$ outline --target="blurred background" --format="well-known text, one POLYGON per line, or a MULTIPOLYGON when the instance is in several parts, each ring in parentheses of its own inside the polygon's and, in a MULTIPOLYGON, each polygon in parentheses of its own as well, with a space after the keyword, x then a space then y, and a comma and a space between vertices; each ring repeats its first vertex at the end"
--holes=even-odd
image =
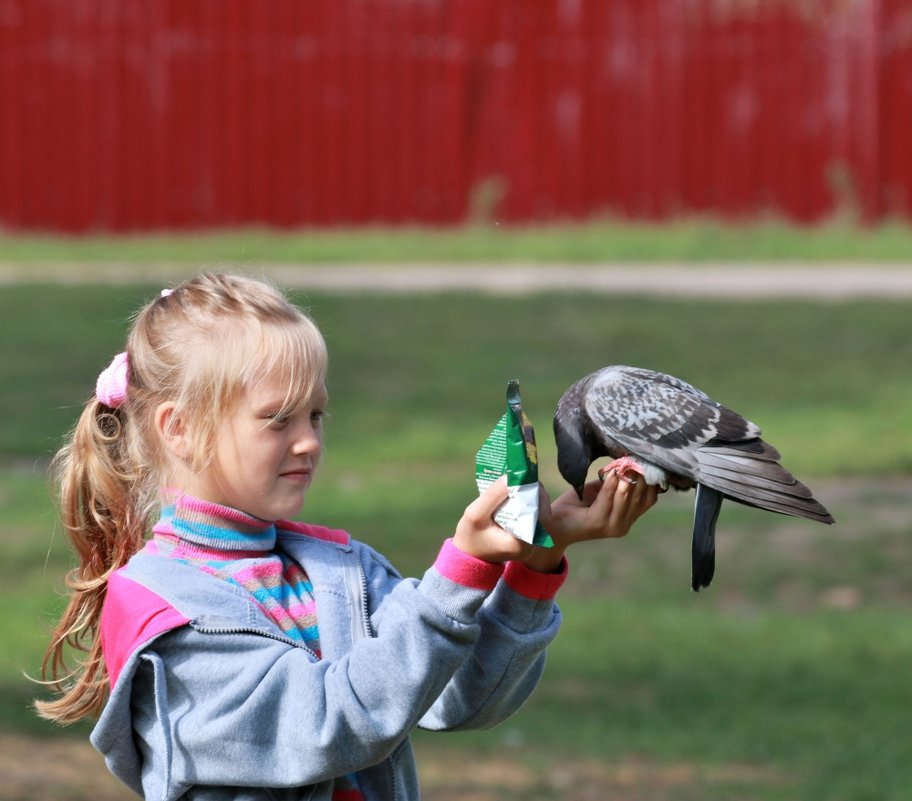
POLYGON ((566 618, 538 693, 514 719, 489 732, 415 737, 427 799, 455 799, 908 801, 912 796, 912 682, 912 546, 912 376, 912 229, 912 3, 907 0, 486 0, 0 0, 0 603, 0 801, 127 799, 87 743, 88 727, 54 731, 30 712, 40 662, 72 565, 47 480, 47 464, 124 337, 132 311, 167 286, 204 268, 223 266, 273 278, 312 314, 326 334, 332 356, 327 454, 302 516, 346 529, 384 551, 407 574, 420 575, 474 493, 473 455, 504 409, 507 380, 517 377, 538 435, 543 480, 553 496, 561 492, 549 422, 559 395, 577 378, 609 363, 627 363, 674 373, 755 421, 838 521, 830 528, 728 504, 720 519, 718 575, 708 592, 689 593, 690 495, 666 495, 625 541, 579 547, 560 602, 566 618))

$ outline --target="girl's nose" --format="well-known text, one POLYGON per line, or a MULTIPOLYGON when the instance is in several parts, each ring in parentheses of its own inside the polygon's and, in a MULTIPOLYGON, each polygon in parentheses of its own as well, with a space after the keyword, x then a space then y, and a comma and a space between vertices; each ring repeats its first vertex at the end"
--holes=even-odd
POLYGON ((308 423, 303 425, 292 446, 292 451, 297 454, 302 454, 318 452, 322 449, 322 434, 312 424, 308 423))

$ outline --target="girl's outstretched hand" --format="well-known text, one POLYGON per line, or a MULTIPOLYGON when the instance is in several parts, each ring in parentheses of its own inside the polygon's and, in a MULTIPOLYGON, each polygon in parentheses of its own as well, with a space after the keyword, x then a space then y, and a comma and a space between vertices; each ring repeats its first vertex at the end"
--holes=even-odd
POLYGON ((462 551, 483 560, 494 563, 526 558, 532 553, 532 546, 520 540, 502 528, 494 521, 493 516, 508 497, 507 478, 505 474, 493 483, 466 508, 457 526, 453 539, 453 544, 462 551))
POLYGON ((582 502, 572 489, 550 503, 544 486, 540 487, 542 500, 539 515, 542 524, 555 542, 554 548, 534 548, 523 560, 532 569, 550 573, 560 565, 565 549, 573 544, 589 540, 625 537, 639 517, 656 503, 659 487, 647 485, 643 480, 632 483, 621 479, 611 470, 603 480, 586 483, 582 502))

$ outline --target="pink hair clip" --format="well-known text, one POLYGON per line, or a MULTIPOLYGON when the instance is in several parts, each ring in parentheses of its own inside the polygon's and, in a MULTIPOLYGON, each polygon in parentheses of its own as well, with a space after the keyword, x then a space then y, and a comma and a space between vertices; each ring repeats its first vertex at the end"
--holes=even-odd
POLYGON ((110 408, 115 409, 119 408, 126 399, 129 376, 129 364, 127 352, 123 352, 116 355, 109 366, 99 375, 96 386, 96 396, 99 401, 110 408))

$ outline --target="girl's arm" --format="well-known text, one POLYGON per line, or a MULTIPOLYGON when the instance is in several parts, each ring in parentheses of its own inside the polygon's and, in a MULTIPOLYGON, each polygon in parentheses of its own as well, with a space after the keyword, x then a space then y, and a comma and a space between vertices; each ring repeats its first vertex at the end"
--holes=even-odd
POLYGON ((551 505, 542 486, 541 520, 555 542, 553 549, 527 547, 520 559, 510 562, 498 587, 485 602, 478 615, 481 632, 470 659, 460 669, 420 724, 430 729, 486 728, 501 722, 515 712, 534 690, 544 668, 545 650, 556 634, 560 623, 560 612, 553 599, 567 576, 566 550, 574 543, 593 539, 624 537, 639 517, 655 503, 658 490, 643 483, 629 484, 611 473, 601 482, 593 482, 586 487, 582 502, 571 490, 551 505))
POLYGON ((528 699, 540 679, 545 664, 545 650, 557 634, 562 616, 553 598, 567 576, 566 562, 558 573, 550 574, 535 573, 520 562, 511 562, 497 586, 480 609, 477 618, 481 631, 470 658, 461 666, 428 713, 420 722, 421 727, 435 730, 489 728, 507 719, 528 699))

